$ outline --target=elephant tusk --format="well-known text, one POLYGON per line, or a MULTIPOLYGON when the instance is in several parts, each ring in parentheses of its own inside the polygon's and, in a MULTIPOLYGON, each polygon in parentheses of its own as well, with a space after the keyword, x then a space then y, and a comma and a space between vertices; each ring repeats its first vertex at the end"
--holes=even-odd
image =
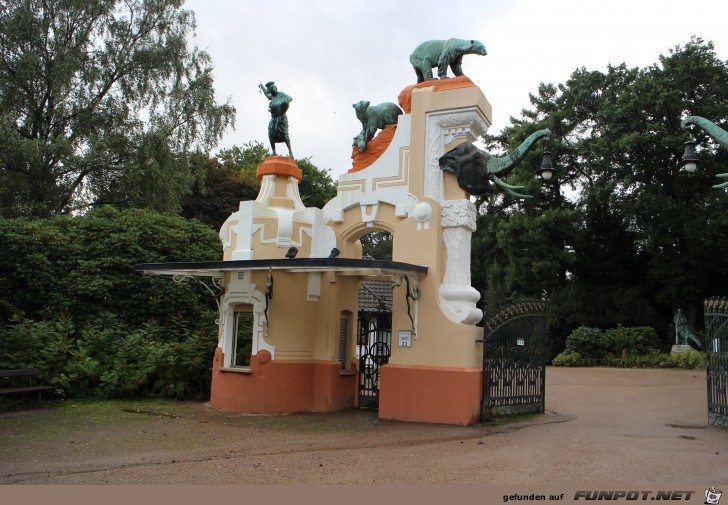
MULTIPOLYGON (((724 182, 724 183, 717 184, 712 186, 712 188, 716 189, 720 189, 728 187, 728 182, 724 182)), ((717 174, 716 177, 723 178, 728 178, 728 173, 725 173, 721 174, 717 174)))
POLYGON ((523 186, 519 186, 507 184, 496 176, 491 173, 490 177, 496 185, 504 189, 507 193, 516 198, 528 199, 532 198, 532 195, 527 195, 515 192, 513 190, 526 188, 523 186))
POLYGON ((525 187, 526 186, 521 186, 511 185, 503 181, 495 175, 491 174, 490 176, 493 181, 499 186, 505 189, 517 190, 518 189, 524 189, 525 187))
POLYGON ((530 199, 534 197, 531 195, 527 195, 515 192, 507 188, 504 188, 505 191, 512 196, 516 198, 526 199, 530 199))

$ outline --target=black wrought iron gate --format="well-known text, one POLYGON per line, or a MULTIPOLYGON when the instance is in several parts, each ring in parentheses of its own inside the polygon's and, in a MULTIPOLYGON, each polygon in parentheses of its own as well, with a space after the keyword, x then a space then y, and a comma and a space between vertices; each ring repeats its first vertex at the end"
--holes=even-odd
POLYGON ((380 367, 387 363, 391 354, 391 313, 378 313, 374 314, 359 312, 359 341, 359 407, 377 409, 379 405, 380 367))
POLYGON ((708 415, 708 423, 728 427, 728 298, 714 298, 704 301, 704 310, 706 343, 706 364, 708 415))
POLYGON ((500 417, 530 413, 543 413, 545 406, 545 363, 547 331, 544 302, 528 302, 510 306, 487 320, 484 330, 483 368, 483 398, 481 415, 484 420, 500 417))

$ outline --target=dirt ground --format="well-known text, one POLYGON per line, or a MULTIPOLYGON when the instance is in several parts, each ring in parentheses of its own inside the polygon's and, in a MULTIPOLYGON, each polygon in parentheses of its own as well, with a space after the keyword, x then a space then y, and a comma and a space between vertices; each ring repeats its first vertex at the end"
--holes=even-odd
POLYGON ((678 483, 705 486, 728 483, 728 430, 707 424, 706 383, 704 370, 570 369, 548 368, 546 413, 520 422, 466 427, 380 421, 375 412, 355 410, 330 414, 251 416, 220 411, 201 403, 160 404, 164 409, 117 407, 102 413, 74 415, 73 409, 34 409, 0 414, 0 484, 377 484, 568 485, 603 482, 645 484, 678 483))

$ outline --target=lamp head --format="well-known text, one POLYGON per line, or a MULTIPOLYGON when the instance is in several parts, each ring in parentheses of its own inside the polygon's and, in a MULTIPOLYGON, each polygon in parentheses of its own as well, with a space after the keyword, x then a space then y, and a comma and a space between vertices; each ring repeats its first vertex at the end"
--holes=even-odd
POLYGON ((682 158, 683 164, 683 170, 689 173, 693 173, 697 171, 697 167, 698 157, 695 150, 696 141, 692 138, 684 143, 685 147, 684 152, 682 158))
POLYGON ((550 153, 548 150, 544 150, 542 161, 540 168, 535 172, 544 180, 549 180, 554 176, 555 169, 551 160, 550 153))

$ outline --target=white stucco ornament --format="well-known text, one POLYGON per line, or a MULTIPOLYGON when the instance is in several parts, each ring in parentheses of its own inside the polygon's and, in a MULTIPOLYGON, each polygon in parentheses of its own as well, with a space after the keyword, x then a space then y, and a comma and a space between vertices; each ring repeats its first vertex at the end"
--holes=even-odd
POLYGON ((441 202, 442 210, 442 228, 463 227, 473 233, 476 229, 476 221, 477 211, 475 205, 469 200, 462 199, 460 200, 446 200, 441 202))
POLYGON ((422 202, 416 205, 413 210, 412 214, 416 221, 422 223, 429 221, 432 216, 433 212, 432 206, 428 203, 422 202))
POLYGON ((417 229, 429 229, 429 222, 433 214, 433 210, 431 205, 426 202, 420 202, 414 206, 411 212, 411 217, 413 217, 417 223, 417 229))

